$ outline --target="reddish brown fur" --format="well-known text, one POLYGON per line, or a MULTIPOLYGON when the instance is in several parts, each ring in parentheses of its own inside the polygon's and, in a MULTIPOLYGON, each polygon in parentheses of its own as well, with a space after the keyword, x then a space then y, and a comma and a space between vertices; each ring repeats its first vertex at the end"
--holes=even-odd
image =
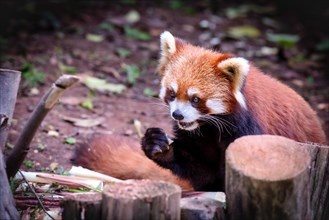
POLYGON ((181 179, 174 175, 168 170, 162 168, 146 157, 137 141, 122 136, 99 134, 95 134, 87 139, 84 143, 77 148, 75 158, 73 158, 73 164, 121 179, 140 179, 144 178, 156 180, 166 180, 180 185, 183 189, 187 190, 191 189, 191 185, 188 182, 181 179))
POLYGON ((257 119, 266 134, 270 134, 284 136, 300 142, 306 142, 325 143, 326 141, 325 135, 320 123, 315 113, 307 103, 294 91, 287 86, 272 78, 262 73, 258 69, 251 65, 244 89, 248 107, 257 119))

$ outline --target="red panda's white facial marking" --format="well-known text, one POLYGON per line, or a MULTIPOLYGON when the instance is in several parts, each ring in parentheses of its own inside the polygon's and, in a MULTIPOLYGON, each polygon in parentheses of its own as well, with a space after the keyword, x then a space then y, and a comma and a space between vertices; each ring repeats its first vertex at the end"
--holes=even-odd
POLYGON ((206 106, 211 110, 210 113, 213 114, 223 114, 227 112, 227 110, 222 100, 220 99, 208 99, 206 102, 206 106))

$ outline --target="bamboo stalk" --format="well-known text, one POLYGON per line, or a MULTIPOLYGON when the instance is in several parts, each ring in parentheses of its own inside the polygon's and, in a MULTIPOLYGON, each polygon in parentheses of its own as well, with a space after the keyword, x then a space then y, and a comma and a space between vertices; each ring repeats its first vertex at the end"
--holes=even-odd
POLYGON ((79 81, 79 77, 68 75, 63 75, 56 80, 56 81, 42 98, 32 113, 30 117, 22 131, 13 149, 8 157, 6 161, 7 167, 7 174, 9 178, 14 176, 17 172, 26 156, 29 150, 30 144, 39 126, 47 114, 54 106, 57 102, 59 98, 63 95, 64 91, 70 87, 74 84, 79 81))

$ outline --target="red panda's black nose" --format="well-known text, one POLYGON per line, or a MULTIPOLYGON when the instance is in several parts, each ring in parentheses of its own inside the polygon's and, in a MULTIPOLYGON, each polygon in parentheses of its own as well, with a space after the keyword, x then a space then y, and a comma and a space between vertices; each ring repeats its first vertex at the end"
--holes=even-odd
POLYGON ((184 116, 182 114, 179 110, 175 110, 172 114, 172 117, 177 120, 183 120, 184 118, 184 116))

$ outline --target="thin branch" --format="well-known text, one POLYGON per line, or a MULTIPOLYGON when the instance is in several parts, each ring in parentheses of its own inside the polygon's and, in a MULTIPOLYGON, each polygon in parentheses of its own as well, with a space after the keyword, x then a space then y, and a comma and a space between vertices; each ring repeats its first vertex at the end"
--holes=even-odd
POLYGON ((29 150, 30 144, 39 126, 49 111, 52 109, 64 92, 67 89, 80 80, 78 77, 69 75, 64 75, 59 78, 56 81, 42 98, 32 113, 30 117, 20 135, 13 149, 8 157, 6 161, 7 167, 7 174, 9 178, 14 176, 20 167, 26 156, 29 150))
POLYGON ((38 195, 36 193, 34 189, 26 179, 22 172, 19 169, 18 171, 22 177, 24 181, 25 181, 28 186, 28 187, 34 195, 38 201, 38 202, 45 213, 53 220, 55 220, 47 211, 40 199, 38 195))

